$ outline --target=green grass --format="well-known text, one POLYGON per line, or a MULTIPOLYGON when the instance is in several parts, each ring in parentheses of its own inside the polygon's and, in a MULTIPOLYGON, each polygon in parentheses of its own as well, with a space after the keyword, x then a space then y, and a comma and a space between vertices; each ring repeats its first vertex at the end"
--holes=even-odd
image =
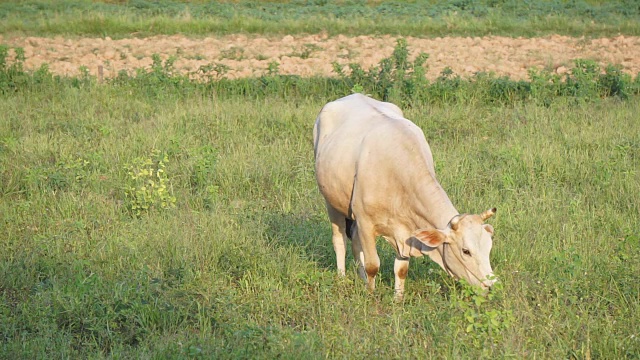
POLYGON ((114 38, 163 34, 182 34, 196 36, 248 33, 275 35, 325 32, 331 35, 391 34, 401 36, 433 37, 447 35, 473 36, 494 35, 519 36, 542 36, 556 33, 577 36, 591 36, 640 35, 640 8, 634 0, 600 1, 572 1, 554 0, 527 2, 513 0, 457 1, 434 0, 400 1, 282 1, 239 1, 215 2, 166 0, 162 1, 96 2, 76 0, 36 1, 0 2, 0 34, 109 36, 114 38))
MULTIPOLYGON (((294 78, 268 78, 236 83, 225 81, 196 86, 166 77, 159 69, 154 75, 99 84, 93 79, 54 79, 42 71, 20 83, 17 77, 2 78, 9 83, 0 99, 0 203, 0 358, 325 358, 636 358, 640 350, 640 236, 640 132, 638 95, 601 99, 560 96, 551 101, 485 101, 484 96, 454 103, 413 101, 404 114, 423 128, 433 149, 439 180, 460 211, 477 212, 496 205, 499 214, 490 221, 496 230, 492 263, 503 284, 486 302, 449 278, 437 266, 423 258, 412 261, 404 303, 393 303, 393 252, 385 242, 378 243, 383 265, 376 293, 368 294, 350 262, 346 279, 337 278, 328 220, 314 180, 311 131, 315 117, 325 101, 343 94, 344 88, 330 81, 314 95, 313 82, 286 83, 294 78), (128 172, 145 160, 156 167, 163 154, 165 192, 153 189, 149 198, 136 198, 128 189, 144 186, 128 172), (148 204, 150 209, 138 213, 133 205, 148 204), (176 197, 175 206, 161 204, 169 196, 176 197)), ((149 175, 142 179, 159 181, 159 176, 149 175)))

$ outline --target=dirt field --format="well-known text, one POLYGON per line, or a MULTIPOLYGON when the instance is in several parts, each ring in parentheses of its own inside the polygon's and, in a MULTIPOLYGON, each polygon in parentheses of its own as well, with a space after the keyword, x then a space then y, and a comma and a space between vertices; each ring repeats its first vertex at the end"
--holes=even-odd
MULTIPOLYGON (((220 37, 190 38, 179 36, 159 36, 141 39, 137 38, 117 40, 96 38, 74 38, 4 37, 0 34, 0 43, 24 48, 27 60, 25 64, 28 69, 38 68, 42 63, 48 63, 52 72, 64 75, 77 75, 81 66, 85 65, 94 76, 102 65, 104 77, 114 76, 122 69, 132 71, 137 68, 148 68, 152 62, 151 55, 158 52, 164 59, 170 55, 178 56, 174 66, 178 71, 196 74, 201 66, 209 64, 224 64, 230 68, 225 76, 232 78, 262 75, 266 73, 269 63, 278 62, 280 74, 315 75, 334 75, 331 62, 336 61, 342 64, 358 63, 367 69, 392 53, 397 37, 387 36, 329 37, 324 35, 288 36, 272 38, 238 35, 220 37)), ((528 67, 546 68, 562 74, 571 68, 573 59, 580 58, 592 59, 604 66, 608 64, 619 64, 627 72, 635 76, 640 70, 640 37, 619 36, 612 38, 587 39, 558 36, 531 39, 490 36, 474 38, 435 38, 431 39, 407 38, 412 56, 422 52, 430 53, 428 78, 434 78, 448 65, 456 73, 465 76, 480 71, 489 71, 519 79, 526 78, 528 67)))

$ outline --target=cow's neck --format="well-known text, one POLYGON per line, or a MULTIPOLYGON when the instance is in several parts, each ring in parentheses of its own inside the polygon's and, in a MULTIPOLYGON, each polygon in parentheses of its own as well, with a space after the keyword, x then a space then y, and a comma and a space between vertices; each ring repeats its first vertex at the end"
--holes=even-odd
POLYGON ((439 229, 445 229, 449 222, 454 216, 459 214, 458 212, 441 186, 435 179, 426 179, 429 181, 423 181, 417 196, 416 208, 416 212, 431 225, 439 229))

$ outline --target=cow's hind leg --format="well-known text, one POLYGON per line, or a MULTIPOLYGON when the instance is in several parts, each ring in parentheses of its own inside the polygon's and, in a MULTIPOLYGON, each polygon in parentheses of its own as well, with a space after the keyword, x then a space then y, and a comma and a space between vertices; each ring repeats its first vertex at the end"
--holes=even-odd
POLYGON ((345 263, 346 253, 346 241, 347 237, 346 232, 346 221, 345 216, 333 208, 331 205, 327 204, 327 209, 330 220, 332 224, 332 240, 336 257, 337 269, 340 275, 345 275, 346 271, 345 263))
POLYGON ((352 226, 350 231, 353 256, 354 256, 358 271, 359 277, 366 283, 364 284, 368 283, 368 277, 365 271, 365 267, 364 266, 365 262, 364 253, 362 249, 358 228, 357 226, 352 226))
POLYGON ((373 231, 373 227, 363 223, 357 222, 354 228, 355 232, 353 239, 354 245, 354 253, 356 243, 360 246, 359 259, 364 267, 364 274, 361 273, 361 276, 366 277, 367 288, 372 291, 375 289, 375 279, 380 267, 380 260, 377 253, 375 232, 373 231))

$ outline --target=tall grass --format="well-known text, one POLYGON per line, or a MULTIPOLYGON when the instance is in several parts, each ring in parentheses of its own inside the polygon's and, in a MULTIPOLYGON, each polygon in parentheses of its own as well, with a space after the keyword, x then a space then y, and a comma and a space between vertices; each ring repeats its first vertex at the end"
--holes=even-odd
POLYGON ((326 33, 333 35, 390 34, 404 36, 432 36, 453 35, 472 36, 495 35, 520 36, 538 36, 556 33, 577 36, 612 36, 620 34, 640 35, 640 10, 635 2, 627 0, 607 1, 565 1, 559 0, 528 2, 512 1, 449 1, 445 0, 393 1, 313 1, 309 2, 291 1, 240 1, 214 2, 166 0, 162 1, 96 2, 74 0, 46 1, 33 0, 14 2, 0 2, 0 33, 21 33, 31 35, 82 35, 120 37, 162 34, 181 34, 196 35, 250 33, 267 34, 326 33))

